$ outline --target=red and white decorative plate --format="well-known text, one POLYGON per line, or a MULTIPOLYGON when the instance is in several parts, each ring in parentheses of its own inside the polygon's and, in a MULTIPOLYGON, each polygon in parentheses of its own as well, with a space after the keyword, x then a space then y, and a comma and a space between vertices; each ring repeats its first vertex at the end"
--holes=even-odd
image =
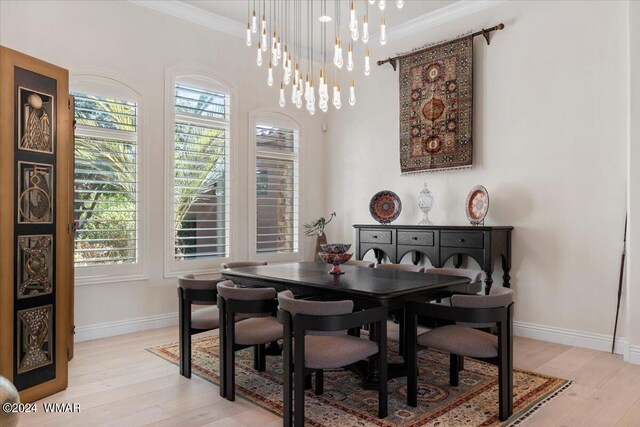
POLYGON ((402 204, 397 194, 391 191, 380 191, 372 197, 369 208, 371 214, 374 219, 382 224, 388 224, 398 218, 402 209, 402 204))
POLYGON ((472 225, 477 225, 483 222, 487 214, 489 207, 489 196, 485 187, 481 185, 473 187, 468 196, 466 202, 466 215, 472 225))

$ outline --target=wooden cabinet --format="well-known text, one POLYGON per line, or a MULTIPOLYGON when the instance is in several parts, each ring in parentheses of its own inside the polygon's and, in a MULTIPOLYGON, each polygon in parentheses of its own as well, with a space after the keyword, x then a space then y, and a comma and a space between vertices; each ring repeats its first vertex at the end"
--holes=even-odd
POLYGON ((502 263, 504 286, 510 287, 511 251, 511 234, 514 227, 508 226, 493 227, 465 226, 418 226, 396 225, 354 225, 356 232, 356 259, 362 259, 367 252, 372 251, 379 264, 386 255, 392 263, 400 262, 405 255, 411 254, 413 264, 417 264, 423 256, 428 258, 433 266, 440 267, 444 265, 448 259, 453 258, 457 268, 462 264, 462 257, 467 256, 476 260, 485 273, 486 277, 485 282, 487 293, 491 288, 493 281, 492 275, 495 262, 500 259, 502 263))
POLYGON ((18 387, 22 402, 30 402, 64 389, 67 385, 67 366, 71 336, 72 258, 73 165, 72 116, 68 93, 68 71, 40 60, 0 46, 0 369, 0 374, 10 379, 18 387))

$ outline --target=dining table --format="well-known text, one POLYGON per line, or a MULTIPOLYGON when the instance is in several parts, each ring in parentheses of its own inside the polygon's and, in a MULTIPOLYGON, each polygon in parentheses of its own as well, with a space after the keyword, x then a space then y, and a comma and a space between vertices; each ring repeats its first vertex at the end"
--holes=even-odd
MULTIPOLYGON (((234 282, 237 286, 260 287, 274 287, 278 292, 289 290, 297 297, 326 299, 331 300, 348 299, 353 301, 355 309, 363 309, 380 306, 384 307, 398 318, 400 326, 400 354, 402 355, 403 340, 404 310, 408 302, 413 301, 423 302, 445 297, 455 293, 478 293, 481 289, 481 283, 471 283, 467 277, 414 272, 389 269, 379 269, 348 265, 341 265, 342 274, 336 275, 328 273, 330 265, 312 262, 296 262, 227 269, 221 270, 221 276, 234 282)), ((352 367, 363 376, 365 389, 377 389, 379 375, 374 358, 368 363, 364 361, 352 367)), ((406 363, 390 363, 388 369, 388 379, 406 375, 406 363)), ((377 330, 371 325, 368 332, 370 340, 375 340, 377 330)))

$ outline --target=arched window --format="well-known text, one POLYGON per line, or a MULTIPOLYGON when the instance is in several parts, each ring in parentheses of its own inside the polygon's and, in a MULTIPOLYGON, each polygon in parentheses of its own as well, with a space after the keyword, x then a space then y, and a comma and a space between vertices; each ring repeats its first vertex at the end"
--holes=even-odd
POLYGON ((128 86, 111 78, 92 75, 78 75, 71 78, 71 93, 74 97, 75 141, 75 192, 74 199, 75 245, 74 259, 78 283, 94 283, 107 281, 130 280, 143 274, 141 250, 139 170, 140 166, 139 144, 140 128, 140 95, 128 86))
POLYGON ((210 271, 214 265, 229 257, 230 237, 230 167, 229 156, 231 125, 230 89, 204 74, 180 74, 170 76, 171 104, 166 106, 172 113, 168 115, 169 147, 170 181, 169 226, 170 241, 167 251, 167 266, 169 274, 183 271, 196 272, 210 271))

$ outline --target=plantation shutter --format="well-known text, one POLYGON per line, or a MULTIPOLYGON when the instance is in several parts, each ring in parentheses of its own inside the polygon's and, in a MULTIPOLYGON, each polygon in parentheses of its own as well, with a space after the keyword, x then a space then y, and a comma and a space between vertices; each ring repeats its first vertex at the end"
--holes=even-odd
POLYGON ((174 189, 174 238, 175 260, 179 261, 213 257, 227 257, 229 252, 229 181, 228 176, 230 128, 229 94, 181 83, 179 79, 175 87, 174 189))
POLYGON ((84 267, 117 264, 129 264, 138 262, 137 144, 137 120, 138 110, 136 102, 81 93, 72 93, 75 97, 75 189, 74 204, 76 235, 75 242, 75 267, 84 267))
POLYGON ((298 131, 291 129, 261 125, 256 125, 256 252, 261 253, 298 253, 298 131))

